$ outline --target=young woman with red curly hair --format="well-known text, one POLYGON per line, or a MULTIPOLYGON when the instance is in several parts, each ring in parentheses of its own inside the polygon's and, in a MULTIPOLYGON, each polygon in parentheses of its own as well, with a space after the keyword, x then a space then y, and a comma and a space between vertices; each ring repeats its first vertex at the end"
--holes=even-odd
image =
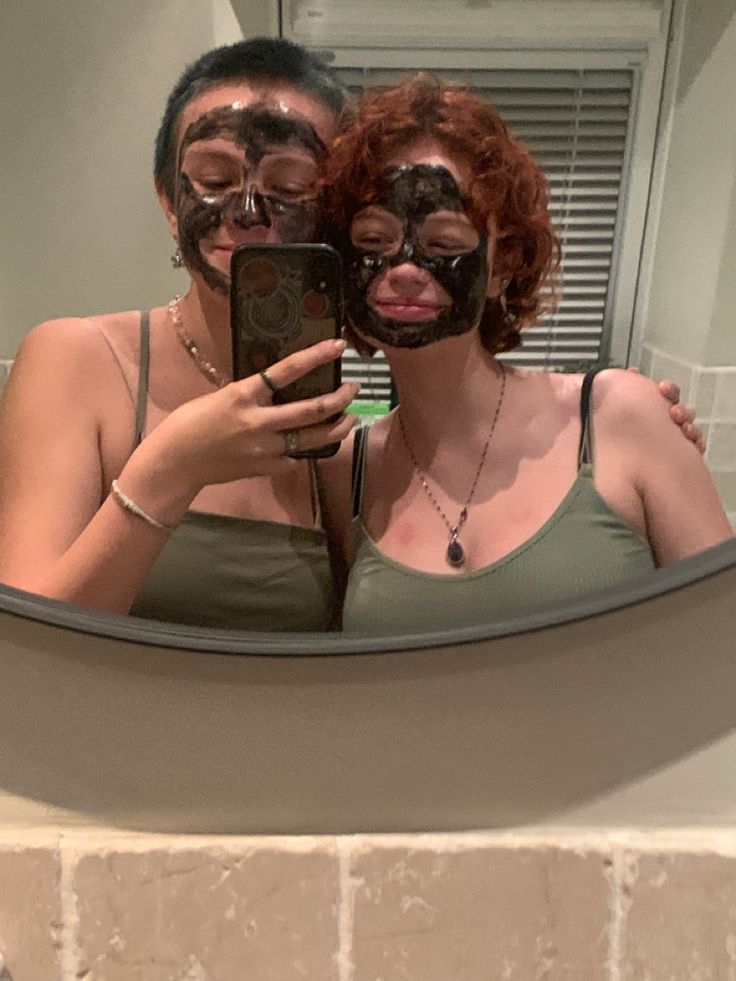
POLYGON ((352 562, 343 614, 345 630, 392 632, 440 628, 509 617, 629 580, 728 538, 732 534, 699 451, 680 437, 653 382, 615 368, 586 376, 511 369, 496 357, 519 344, 521 330, 533 326, 554 301, 559 245, 549 219, 547 183, 529 152, 511 137, 496 111, 468 92, 420 75, 370 98, 334 146, 326 165, 327 214, 345 259, 349 329, 359 350, 384 350, 398 387, 401 406, 356 437, 352 514, 347 509, 347 448, 325 467, 334 477, 333 532, 342 538, 352 562))

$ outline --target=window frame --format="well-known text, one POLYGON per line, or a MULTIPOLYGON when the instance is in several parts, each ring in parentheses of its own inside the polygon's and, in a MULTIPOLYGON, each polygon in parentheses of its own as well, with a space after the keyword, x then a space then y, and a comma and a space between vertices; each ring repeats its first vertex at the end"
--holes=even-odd
POLYGON ((626 365, 638 347, 637 298, 640 287, 648 205, 650 199, 673 0, 494 0, 493 5, 452 0, 412 0, 399 5, 389 0, 296 0, 281 0, 283 35, 318 52, 336 69, 365 67, 400 71, 416 68, 419 52, 426 52, 428 69, 469 70, 498 69, 561 70, 628 70, 632 72, 631 113, 624 157, 616 233, 614 239, 606 314, 610 329, 601 353, 612 364, 626 365))

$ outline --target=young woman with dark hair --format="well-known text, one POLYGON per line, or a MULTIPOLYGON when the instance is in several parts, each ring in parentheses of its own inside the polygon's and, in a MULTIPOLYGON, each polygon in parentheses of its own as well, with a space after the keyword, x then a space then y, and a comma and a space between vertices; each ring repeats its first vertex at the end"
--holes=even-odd
POLYGON ((280 387, 342 353, 344 342, 326 342, 274 365, 267 374, 232 383, 229 314, 229 273, 232 250, 243 242, 311 241, 316 223, 318 171, 344 101, 344 89, 315 57, 290 42, 261 38, 210 51, 186 70, 169 98, 156 143, 155 174, 158 195, 177 246, 174 262, 186 266, 192 280, 186 295, 155 309, 51 321, 33 329, 20 348, 4 397, 0 441, 0 582, 86 607, 209 626, 291 630, 327 629, 332 623, 332 577, 312 470, 306 461, 287 458, 287 451, 325 445, 345 438, 353 422, 343 415, 357 388, 346 383, 333 396, 275 407, 269 385, 280 387))

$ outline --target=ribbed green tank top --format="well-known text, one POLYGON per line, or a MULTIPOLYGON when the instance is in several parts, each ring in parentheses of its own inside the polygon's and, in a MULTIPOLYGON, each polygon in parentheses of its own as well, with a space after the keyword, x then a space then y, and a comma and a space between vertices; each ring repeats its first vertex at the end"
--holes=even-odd
POLYGON ((527 541, 499 560, 479 570, 451 575, 420 572, 383 555, 366 530, 361 514, 365 469, 367 428, 357 437, 354 473, 354 509, 355 559, 349 575, 343 610, 343 630, 354 632, 392 634, 457 627, 508 619, 568 601, 588 592, 603 590, 649 573, 656 567, 649 544, 629 527, 597 492, 593 481, 592 428, 590 424, 589 398, 594 372, 585 378, 581 400, 581 435, 577 476, 572 486, 552 516, 527 541))
MULTIPOLYGON (((333 582, 325 532, 318 528, 306 528, 275 522, 244 519, 198 511, 188 511, 165 545, 144 582, 130 612, 136 616, 201 626, 264 631, 305 631, 328 630, 333 623, 333 582)), ((146 312, 141 317, 140 369, 136 406, 136 430, 134 446, 139 444, 145 430, 148 397, 149 343, 149 318, 146 312)))

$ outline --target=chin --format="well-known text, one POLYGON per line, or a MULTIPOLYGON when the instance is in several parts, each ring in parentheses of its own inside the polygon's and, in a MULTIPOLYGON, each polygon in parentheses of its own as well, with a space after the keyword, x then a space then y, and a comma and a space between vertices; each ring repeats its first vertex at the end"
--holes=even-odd
POLYGON ((369 335, 371 343, 377 344, 383 350, 399 351, 404 350, 413 350, 434 345, 448 336, 441 328, 437 318, 404 321, 385 318, 373 310, 373 326, 378 336, 369 335))
POLYGON ((230 279, 230 272, 232 255, 232 251, 219 250, 209 253, 203 253, 202 257, 205 265, 217 275, 230 279))
POLYGON ((230 295, 230 278, 229 273, 224 273, 220 268, 207 264, 206 268, 199 267, 194 270, 188 270, 192 280, 196 281, 199 287, 217 295, 219 297, 229 299, 230 295))

